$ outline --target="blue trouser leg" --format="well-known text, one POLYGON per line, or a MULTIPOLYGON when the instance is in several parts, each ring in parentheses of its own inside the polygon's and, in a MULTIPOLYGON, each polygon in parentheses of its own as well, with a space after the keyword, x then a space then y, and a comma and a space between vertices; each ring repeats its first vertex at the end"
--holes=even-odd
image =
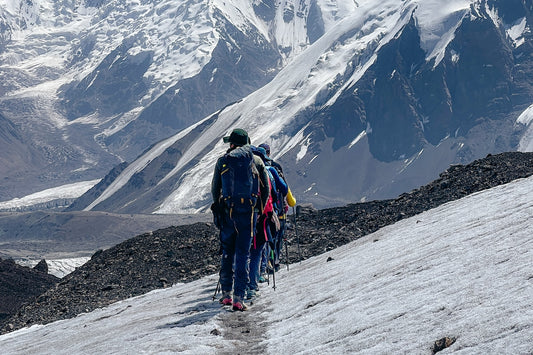
POLYGON ((231 219, 227 214, 224 218, 224 224, 220 233, 220 237, 222 246, 222 255, 220 277, 221 287, 222 291, 231 291, 233 285, 234 296, 243 298, 245 293, 245 288, 248 282, 249 273, 248 270, 248 262, 249 254, 253 233, 255 226, 255 214, 251 212, 249 213, 233 213, 231 219))
POLYGON ((286 223, 285 219, 280 219, 280 228, 278 232, 277 233, 275 241, 275 264, 279 266, 282 251, 283 239, 285 233, 286 227, 286 223))
POLYGON ((263 255, 263 252, 265 244, 264 242, 263 244, 259 245, 255 248, 252 246, 250 250, 250 258, 249 279, 248 288, 252 290, 257 290, 258 286, 258 281, 260 273, 260 266, 263 255))
POLYGON ((265 243, 262 250, 262 256, 260 266, 260 274, 262 274, 266 273, 267 262, 268 258, 268 254, 269 250, 268 243, 265 243))
POLYGON ((222 253, 220 275, 221 290, 224 292, 231 292, 233 288, 233 269, 235 250, 236 232, 233 221, 226 215, 222 217, 224 221, 220 233, 220 237, 222 253))

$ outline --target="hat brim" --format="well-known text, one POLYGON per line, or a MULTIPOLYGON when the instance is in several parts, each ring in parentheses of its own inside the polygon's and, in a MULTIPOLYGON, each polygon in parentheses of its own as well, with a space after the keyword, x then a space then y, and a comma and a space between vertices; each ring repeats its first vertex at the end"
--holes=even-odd
POLYGON ((229 143, 229 141, 230 137, 228 136, 224 137, 223 138, 223 142, 225 143, 229 143))

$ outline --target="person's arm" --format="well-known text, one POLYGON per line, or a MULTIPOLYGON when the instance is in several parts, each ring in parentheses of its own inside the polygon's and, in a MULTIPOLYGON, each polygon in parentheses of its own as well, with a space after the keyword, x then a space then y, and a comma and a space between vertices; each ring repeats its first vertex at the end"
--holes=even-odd
POLYGON ((287 202, 290 207, 294 207, 296 204, 296 200, 292 194, 292 193, 289 186, 288 191, 286 199, 287 197, 287 202))
POLYGON ((221 176, 220 171, 221 171, 220 164, 220 157, 217 161, 213 175, 211 187, 211 192, 213 199, 214 204, 218 204, 220 198, 222 186, 221 176))
POLYGON ((286 183, 283 178, 279 175, 276 169, 270 166, 269 170, 273 177, 274 177, 276 188, 281 192, 283 196, 286 196, 288 192, 288 187, 286 183))
POLYGON ((269 180, 265 165, 264 164, 262 160, 258 157, 254 155, 254 161, 257 169, 259 173, 260 183, 260 191, 262 207, 261 210, 263 209, 266 204, 270 195, 269 180))

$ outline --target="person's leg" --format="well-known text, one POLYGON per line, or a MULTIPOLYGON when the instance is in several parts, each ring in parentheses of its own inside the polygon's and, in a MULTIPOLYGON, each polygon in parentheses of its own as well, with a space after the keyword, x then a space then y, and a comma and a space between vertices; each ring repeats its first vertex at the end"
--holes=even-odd
POLYGON ((241 213, 235 214, 234 218, 237 231, 237 236, 235 246, 235 263, 234 286, 234 300, 242 300, 245 295, 245 288, 248 283, 249 273, 249 255, 253 234, 255 227, 255 214, 251 213, 241 213))
POLYGON ((235 244, 237 235, 237 231, 235 230, 234 223, 229 217, 225 216, 223 226, 220 232, 220 239, 222 252, 220 274, 220 281, 223 298, 229 295, 231 296, 231 292, 233 288, 233 271, 235 252, 235 244))
POLYGON ((280 228, 277 234, 275 244, 276 242, 275 259, 275 266, 279 268, 280 261, 281 257, 283 242, 286 227, 285 223, 285 219, 280 219, 280 228))
POLYGON ((249 278, 248 289, 254 291, 258 290, 258 284, 257 284, 260 274, 260 266, 261 260, 263 255, 264 243, 255 247, 257 248, 252 247, 250 251, 249 278))

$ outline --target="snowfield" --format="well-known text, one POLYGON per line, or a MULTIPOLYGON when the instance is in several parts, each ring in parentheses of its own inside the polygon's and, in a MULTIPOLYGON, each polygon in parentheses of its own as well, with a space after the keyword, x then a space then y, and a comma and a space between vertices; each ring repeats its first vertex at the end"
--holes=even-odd
POLYGON ((48 189, 22 197, 13 199, 8 201, 0 202, 0 211, 8 211, 12 210, 15 211, 23 208, 45 203, 59 199, 71 199, 78 198, 90 189, 100 181, 100 179, 95 179, 97 180, 86 181, 70 184, 48 189))
POLYGON ((394 224, 342 247, 281 270, 276 276, 277 289, 262 285, 261 296, 248 312, 229 312, 212 299, 218 275, 212 275, 197 281, 151 292, 72 319, 24 329, 0 336, 0 354, 80 354, 84 353, 147 354, 181 353, 189 354, 246 353, 288 354, 333 354, 346 353, 369 354, 430 354, 434 342, 444 337, 455 338, 455 344, 439 353, 490 354, 533 354, 533 184, 533 176, 469 196, 394 224))

